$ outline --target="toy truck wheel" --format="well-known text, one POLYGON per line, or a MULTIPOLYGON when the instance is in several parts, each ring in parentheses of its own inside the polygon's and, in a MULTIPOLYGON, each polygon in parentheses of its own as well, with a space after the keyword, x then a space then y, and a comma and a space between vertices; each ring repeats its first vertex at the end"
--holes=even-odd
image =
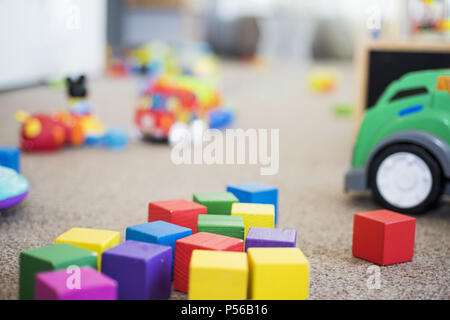
POLYGON ((438 164, 430 154, 418 146, 405 144, 399 144, 387 148, 379 153, 374 159, 371 164, 369 172, 369 182, 374 198, 385 207, 398 212, 413 214, 423 213, 433 206, 439 198, 442 188, 442 176, 440 168, 438 164))

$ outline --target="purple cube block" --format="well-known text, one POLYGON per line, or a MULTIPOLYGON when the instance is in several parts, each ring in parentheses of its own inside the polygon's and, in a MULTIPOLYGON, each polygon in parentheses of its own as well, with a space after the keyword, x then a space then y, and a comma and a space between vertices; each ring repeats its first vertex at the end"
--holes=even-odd
POLYGON ((171 293, 172 250, 169 246, 161 245, 131 240, 128 240, 119 245, 107 250, 102 253, 102 272, 117 281, 119 286, 118 295, 119 299, 131 300, 168 299, 171 293))
POLYGON ((36 275, 35 288, 35 299, 40 300, 117 300, 117 282, 109 277, 90 267, 82 267, 80 268, 71 268, 60 270, 39 273, 36 275))
POLYGON ((247 236, 245 240, 245 251, 251 247, 296 247, 296 230, 292 229, 265 228, 257 227, 251 227, 248 232, 247 236))

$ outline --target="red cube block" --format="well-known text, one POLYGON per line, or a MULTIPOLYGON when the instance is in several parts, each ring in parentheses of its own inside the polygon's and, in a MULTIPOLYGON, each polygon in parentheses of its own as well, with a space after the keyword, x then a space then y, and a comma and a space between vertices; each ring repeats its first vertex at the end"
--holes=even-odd
POLYGON ((178 200, 171 200, 151 202, 149 203, 148 212, 148 222, 160 220, 175 224, 181 226, 192 229, 192 233, 197 233, 197 218, 199 214, 206 214, 208 209, 204 206, 194 202, 182 199, 178 200))
POLYGON ((205 250, 228 251, 233 251, 242 252, 244 248, 244 243, 242 239, 204 232, 199 232, 190 236, 177 240, 175 247, 174 274, 173 286, 174 290, 185 292, 188 292, 189 274, 189 266, 193 250, 198 249, 205 250))
POLYGON ((415 229, 416 219, 408 216, 387 210, 377 210, 373 211, 355 214, 354 218, 353 241, 353 255, 380 265, 387 265, 404 262, 411 261, 413 257, 414 249, 415 229))

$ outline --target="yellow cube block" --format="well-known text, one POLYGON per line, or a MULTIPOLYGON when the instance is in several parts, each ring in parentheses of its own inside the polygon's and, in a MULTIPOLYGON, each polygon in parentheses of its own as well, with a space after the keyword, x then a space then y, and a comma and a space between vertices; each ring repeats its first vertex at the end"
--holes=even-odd
POLYGON ((249 277, 249 298, 260 300, 302 300, 308 298, 309 286, 309 264, 307 259, 299 248, 248 248, 248 256, 250 272, 249 277))
POLYGON ((274 205, 270 204, 244 203, 232 203, 231 215, 239 216, 243 216, 244 226, 244 240, 246 237, 248 232, 251 227, 255 227, 274 228, 275 210, 274 205))
POLYGON ((189 283, 188 298, 191 300, 226 300, 247 299, 248 277, 248 269, 247 254, 243 252, 220 251, 204 250, 194 250, 191 257, 189 275, 189 283))
POLYGON ((73 228, 65 232, 55 239, 55 244, 63 243, 72 245, 88 250, 92 251, 97 253, 98 257, 98 263, 97 261, 98 270, 101 271, 101 260, 102 252, 106 250, 119 244, 120 240, 120 233, 115 231, 104 230, 84 228, 73 228))

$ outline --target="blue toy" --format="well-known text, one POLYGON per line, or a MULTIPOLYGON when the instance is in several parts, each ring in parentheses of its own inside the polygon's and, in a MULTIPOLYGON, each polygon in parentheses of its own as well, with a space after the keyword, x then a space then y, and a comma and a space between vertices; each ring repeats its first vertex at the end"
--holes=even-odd
POLYGON ((123 129, 119 128, 110 128, 105 135, 103 139, 103 142, 106 147, 113 150, 121 150, 127 147, 128 143, 128 139, 127 134, 123 129))
POLYGON ((240 202, 248 203, 252 203, 273 204, 275 207, 275 225, 277 222, 277 217, 278 189, 269 185, 264 184, 256 182, 245 182, 227 186, 227 191, 232 193, 238 198, 240 202))
POLYGON ((1 166, 0 167, 0 210, 6 209, 16 205, 26 198, 28 192, 29 186, 28 182, 23 176, 13 169, 1 166))
POLYGON ((1 146, 0 149, 0 166, 8 167, 9 168, 13 169, 18 172, 20 172, 20 149, 16 147, 1 146))

